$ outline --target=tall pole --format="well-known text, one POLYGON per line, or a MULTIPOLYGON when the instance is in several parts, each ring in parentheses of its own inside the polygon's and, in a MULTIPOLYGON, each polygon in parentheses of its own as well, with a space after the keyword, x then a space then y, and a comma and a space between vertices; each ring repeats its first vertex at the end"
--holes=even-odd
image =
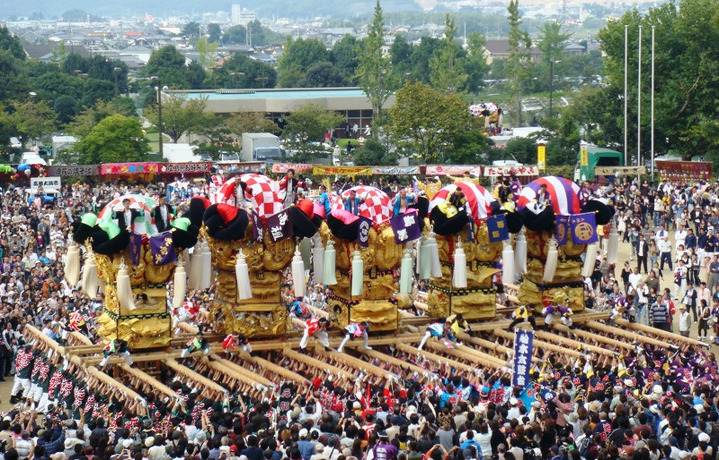
POLYGON ((549 113, 550 119, 553 119, 553 75, 554 59, 550 60, 550 88, 549 109, 549 113))
POLYGON ((162 88, 161 81, 160 77, 154 76, 150 78, 157 83, 157 92, 158 114, 158 122, 159 144, 159 152, 161 156, 164 154, 163 143, 163 135, 162 112, 162 98, 161 94, 162 88))
POLYGON ((637 162, 636 166, 639 167, 641 158, 641 105, 642 83, 641 77, 642 63, 642 27, 640 24, 638 31, 638 76, 637 89, 638 93, 637 108, 637 162))
POLYGON ((655 149, 654 112, 655 81, 655 25, 652 26, 651 47, 651 120, 650 124, 651 136, 650 138, 651 144, 650 148, 651 152, 651 180, 654 181, 654 165, 655 149))
POLYGON ((624 127, 623 125, 624 133, 624 165, 628 167, 628 131, 627 127, 628 125, 627 121, 628 117, 628 95, 627 91, 628 83, 628 25, 624 25, 624 30, 624 127))

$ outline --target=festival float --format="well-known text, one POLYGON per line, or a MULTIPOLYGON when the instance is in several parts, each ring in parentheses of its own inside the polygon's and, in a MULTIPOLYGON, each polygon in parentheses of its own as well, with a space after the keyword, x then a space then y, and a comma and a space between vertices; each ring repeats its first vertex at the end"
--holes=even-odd
POLYGON ((309 200, 300 200, 296 205, 283 209, 283 191, 277 182, 262 175, 244 174, 226 181, 211 198, 211 204, 205 211, 203 231, 206 235, 207 254, 197 257, 208 257, 214 270, 215 292, 210 314, 215 330, 227 333, 240 333, 248 337, 262 337, 284 335, 287 329, 287 307, 280 296, 284 271, 292 264, 294 296, 301 298, 305 295, 305 262, 299 250, 300 242, 315 235, 322 221, 320 217, 314 215, 314 204, 309 200))
POLYGON ((510 233, 517 233, 522 227, 521 220, 516 214, 500 207, 498 203, 486 189, 472 182, 458 182, 443 187, 433 198, 429 205, 431 226, 422 243, 432 259, 429 263, 420 264, 420 279, 431 279, 428 301, 429 316, 434 317, 445 317, 451 314, 462 314, 465 319, 494 319, 496 306, 496 289, 492 278, 501 271, 498 262, 503 257, 503 278, 513 279, 514 254, 508 242, 510 233))
POLYGON ((332 293, 327 301, 333 324, 341 328, 350 323, 369 322, 371 331, 395 331, 398 327, 398 294, 406 295, 412 293, 414 258, 413 244, 421 235, 428 204, 426 198, 419 197, 403 212, 393 216, 393 209, 389 196, 377 188, 366 186, 356 186, 345 191, 333 202, 330 213, 320 229, 320 239, 316 240, 315 247, 324 246, 324 263, 321 282, 331 287, 332 293), (345 209, 345 202, 356 199, 357 215, 345 209))
POLYGON ((125 340, 133 351, 166 346, 172 337, 172 317, 167 305, 168 283, 174 279, 173 305, 183 304, 185 293, 185 271, 181 261, 183 251, 196 245, 201 221, 202 209, 198 209, 196 204, 191 205, 190 218, 180 217, 173 221, 171 230, 157 234, 152 217, 152 210, 156 203, 152 198, 137 194, 127 194, 115 199, 106 205, 97 216, 91 213, 85 214, 82 219, 74 224, 73 238, 75 243, 69 247, 66 265, 66 276, 71 285, 76 285, 80 277, 80 249, 77 245, 85 246, 85 262, 82 271, 82 290, 91 299, 101 298, 103 303, 102 313, 96 318, 97 332, 107 342, 117 339, 125 340), (133 231, 121 227, 118 222, 118 214, 123 213, 123 201, 130 201, 130 214, 133 220, 133 231))
MULTIPOLYGON (((606 204, 590 197, 580 197, 579 185, 563 177, 550 176, 537 179, 524 186, 517 202, 517 207, 524 223, 526 242, 526 266, 519 270, 524 273, 519 289, 518 298, 521 303, 534 306, 536 312, 541 313, 553 305, 567 307, 573 312, 584 311, 583 280, 592 274, 598 252, 598 238, 597 225, 609 224, 614 211, 606 204)), ((608 260, 616 262, 617 238, 616 231, 612 231, 608 244, 608 260)))

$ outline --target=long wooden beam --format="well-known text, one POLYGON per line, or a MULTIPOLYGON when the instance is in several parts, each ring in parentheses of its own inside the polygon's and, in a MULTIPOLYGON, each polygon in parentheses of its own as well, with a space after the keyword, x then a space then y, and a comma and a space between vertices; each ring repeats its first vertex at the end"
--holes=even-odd
MULTIPOLYGON (((128 366, 123 360, 119 365, 120 369, 124 372, 134 377, 153 388, 171 398, 172 399, 176 399, 177 395, 174 391, 153 377, 137 368, 128 366)), ((184 406, 184 401, 182 403, 184 406)))
POLYGON ((195 371, 179 363, 173 359, 171 359, 164 362, 163 364, 189 379, 194 381, 200 384, 203 392, 206 390, 216 393, 219 395, 225 395, 229 391, 210 379, 209 379, 195 371))
POLYGON ((331 352, 323 350, 316 350, 315 354, 322 356, 329 359, 340 361, 352 367, 361 369, 367 373, 372 374, 380 378, 391 378, 391 373, 379 367, 371 365, 366 362, 345 353, 335 351, 331 352))
POLYGON ((442 344, 435 341, 430 341, 424 346, 438 353, 443 353, 450 356, 468 361, 486 368, 502 369, 506 369, 506 364, 500 364, 494 360, 489 360, 472 353, 473 350, 464 346, 449 349, 442 344))
POLYGON ((556 343, 560 346, 565 345, 571 345, 576 351, 581 349, 608 356, 614 356, 615 352, 608 350, 608 349, 584 343, 570 338, 557 335, 544 331, 535 331, 535 336, 543 340, 556 343))
MULTIPOLYGON (((546 349, 546 350, 558 353, 566 354, 576 358, 581 357, 582 353, 574 349, 570 349, 553 343, 538 339, 536 336, 534 340, 534 345, 540 348, 546 349)), ((496 336, 513 341, 515 337, 513 333, 502 329, 498 329, 491 332, 496 336)))
MULTIPOLYGON (((380 352, 375 350, 368 350, 361 347, 355 347, 356 351, 374 359, 387 362, 398 367, 402 367, 413 372, 416 372, 420 374, 428 373, 428 370, 406 361, 400 360, 394 357, 380 352)), ((350 344, 346 345, 350 347, 350 344)))
POLYGON ((419 355, 429 360, 439 363, 447 363, 454 368, 470 372, 473 372, 474 368, 466 364, 454 360, 454 359, 439 355, 404 344, 398 344, 397 349, 410 354, 419 355))
POLYGON ((247 359, 248 361, 269 371, 276 373, 277 375, 287 379, 289 379, 301 384, 309 383, 309 380, 303 376, 283 367, 262 358, 256 356, 252 356, 247 359))
POLYGON ((230 360, 224 359, 214 353, 212 356, 211 354, 212 361, 210 361, 219 365, 224 366, 232 370, 245 376, 246 378, 251 379, 256 383, 269 387, 276 385, 272 381, 239 365, 235 363, 230 360))
POLYGON ((632 323, 623 319, 615 319, 614 322, 618 325, 623 326, 638 331, 651 334, 672 340, 687 343, 696 346, 709 347, 710 344, 694 339, 677 334, 652 327, 637 323, 632 323))
POLYGON ((321 370, 324 371, 326 370, 335 375, 340 376, 348 380, 353 380, 356 376, 340 368, 316 359, 310 356, 299 353, 289 349, 283 349, 282 353, 289 358, 293 360, 298 361, 321 370))
POLYGON ((248 376, 243 373, 237 371, 229 366, 218 361, 212 360, 207 360, 203 358, 203 364, 207 366, 210 369, 221 373, 246 385, 254 387, 260 385, 265 385, 265 384, 248 376))
POLYGON ((635 333, 621 328, 609 326, 596 321, 590 321, 585 323, 585 326, 605 332, 624 337, 631 340, 636 340, 667 349, 672 345, 668 342, 651 337, 635 333))
MULTIPOLYGON (((513 356, 514 352, 512 348, 478 337, 472 337, 467 334, 463 332, 459 332, 458 336, 464 342, 473 344, 484 348, 489 349, 501 354, 503 356, 513 356)), ((542 362, 538 357, 533 355, 531 360, 534 362, 542 362)))
POLYGON ((553 324, 552 329, 559 331, 559 332, 573 334, 584 339, 591 340, 618 347, 628 350, 633 350, 633 346, 625 342, 603 336, 584 330, 577 328, 570 328, 561 324, 553 324))

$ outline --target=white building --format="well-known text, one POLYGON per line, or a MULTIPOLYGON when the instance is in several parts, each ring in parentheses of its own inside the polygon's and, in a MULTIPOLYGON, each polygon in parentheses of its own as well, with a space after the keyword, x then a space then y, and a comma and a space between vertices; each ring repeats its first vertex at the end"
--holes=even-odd
POLYGON ((247 26, 248 23, 253 21, 257 18, 255 12, 249 11, 245 8, 241 8, 239 4, 232 4, 231 9, 231 20, 233 25, 240 25, 247 26))

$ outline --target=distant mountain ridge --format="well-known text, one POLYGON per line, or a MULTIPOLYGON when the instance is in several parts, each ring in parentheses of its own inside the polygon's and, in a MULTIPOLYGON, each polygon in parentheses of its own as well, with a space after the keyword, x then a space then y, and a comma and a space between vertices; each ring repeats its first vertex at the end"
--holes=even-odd
MULTIPOLYGON (((110 17, 143 17, 147 13, 159 18, 174 16, 197 15, 208 12, 226 11, 229 15, 232 3, 237 3, 242 7, 255 12, 261 17, 296 17, 300 18, 327 17, 350 18, 360 15, 365 16, 373 12, 374 2, 361 2, 346 0, 254 0, 249 1, 207 0, 203 1, 191 0, 106 0, 101 2, 85 0, 26 0, 22 2, 7 1, 0 11, 0 18, 7 19, 20 16, 29 17, 34 13, 42 13, 46 19, 61 16, 66 10, 81 9, 92 15, 110 17)), ((381 2, 384 11, 417 11, 420 7, 412 0, 385 0, 381 2)))

